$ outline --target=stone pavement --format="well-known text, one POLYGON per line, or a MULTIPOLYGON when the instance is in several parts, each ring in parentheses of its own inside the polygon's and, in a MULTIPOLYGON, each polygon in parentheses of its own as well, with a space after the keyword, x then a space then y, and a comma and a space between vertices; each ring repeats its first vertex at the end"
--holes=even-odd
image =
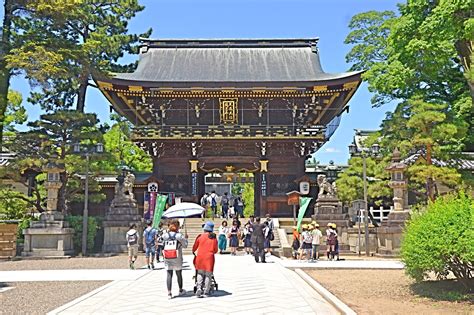
MULTIPOLYGON (((192 256, 185 256, 186 267, 183 273, 184 287, 188 292, 185 296, 178 297, 168 300, 165 280, 166 276, 162 263, 156 266, 157 270, 147 272, 137 279, 118 280, 111 283, 71 302, 51 312, 50 314, 106 314, 110 313, 129 314, 203 314, 327 314, 338 314, 337 310, 322 297, 294 272, 283 267, 277 258, 270 257, 267 264, 256 264, 252 256, 242 256, 216 255, 215 277, 219 287, 219 291, 209 298, 199 299, 192 295, 194 283, 192 279, 195 270, 190 266, 192 256)), ((178 289, 176 280, 174 275, 173 284, 173 294, 177 294, 178 289)))

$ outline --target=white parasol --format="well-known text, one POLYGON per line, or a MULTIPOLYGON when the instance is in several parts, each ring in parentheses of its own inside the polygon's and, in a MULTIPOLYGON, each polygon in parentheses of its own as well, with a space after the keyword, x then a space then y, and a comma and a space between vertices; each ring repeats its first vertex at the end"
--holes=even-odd
POLYGON ((205 209, 201 206, 195 203, 187 202, 181 202, 183 203, 176 204, 167 209, 163 214, 164 219, 165 218, 185 218, 193 216, 201 215, 204 210, 205 212, 205 209))

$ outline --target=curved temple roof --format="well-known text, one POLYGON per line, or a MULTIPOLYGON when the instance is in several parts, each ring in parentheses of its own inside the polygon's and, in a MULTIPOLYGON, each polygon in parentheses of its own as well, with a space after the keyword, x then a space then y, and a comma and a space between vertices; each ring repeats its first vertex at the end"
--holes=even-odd
POLYGON ((126 73, 116 74, 115 79, 131 81, 160 82, 308 82, 334 80, 348 77, 361 73, 355 72, 333 74, 325 73, 321 67, 317 45, 318 38, 311 39, 236 39, 193 40, 181 39, 159 40, 141 39, 140 57, 137 69, 132 73, 126 73))

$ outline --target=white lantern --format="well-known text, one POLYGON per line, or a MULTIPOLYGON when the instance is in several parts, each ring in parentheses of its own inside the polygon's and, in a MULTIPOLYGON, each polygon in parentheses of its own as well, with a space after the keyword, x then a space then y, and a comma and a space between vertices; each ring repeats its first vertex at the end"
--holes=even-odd
POLYGON ((307 181, 301 181, 299 185, 301 195, 305 195, 309 194, 310 190, 310 183, 307 181))

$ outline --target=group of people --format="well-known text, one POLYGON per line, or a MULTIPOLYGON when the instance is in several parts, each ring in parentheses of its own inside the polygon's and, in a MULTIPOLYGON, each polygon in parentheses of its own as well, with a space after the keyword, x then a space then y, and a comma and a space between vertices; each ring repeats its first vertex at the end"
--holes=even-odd
MULTIPOLYGON (((292 245, 294 258, 300 260, 304 258, 308 261, 315 261, 319 260, 319 251, 323 235, 317 222, 313 221, 313 223, 301 225, 302 232, 300 234, 296 226, 293 230, 293 241, 292 245)), ((339 246, 338 240, 337 227, 335 223, 328 223, 326 231, 326 246, 327 244, 326 254, 328 260, 339 260, 339 246)))
MULTIPOLYGON (((251 217, 241 230, 240 220, 236 217, 231 228, 227 228, 227 221, 223 221, 220 227, 218 237, 214 232, 214 222, 208 221, 203 224, 203 232, 197 236, 192 248, 192 252, 195 256, 193 262, 196 272, 196 297, 207 297, 210 293, 214 278, 213 274, 215 261, 215 254, 220 250, 221 255, 226 248, 228 239, 232 255, 235 255, 240 239, 244 239, 245 253, 254 255, 255 261, 265 263, 265 253, 270 251, 270 242, 273 231, 273 223, 269 215, 262 224, 260 217, 251 217)), ((183 249, 188 247, 188 236, 186 232, 182 233, 180 229, 180 224, 178 220, 170 220, 165 230, 161 223, 158 229, 154 228, 150 220, 146 222, 147 226, 140 237, 136 224, 132 224, 126 234, 130 269, 135 269, 135 263, 137 259, 140 239, 142 237, 147 267, 154 270, 154 260, 160 261, 162 255, 167 275, 166 281, 169 299, 172 299, 172 282, 173 274, 176 274, 179 290, 179 295, 183 295, 187 292, 183 289, 183 279, 182 275, 183 265, 183 249)))
POLYGON ((241 195, 235 197, 229 196, 226 191, 222 196, 218 196, 214 190, 210 193, 206 193, 201 197, 200 202, 201 206, 207 210, 202 213, 203 218, 205 218, 209 209, 210 209, 212 218, 219 217, 218 210, 218 205, 222 206, 221 207, 221 212, 220 217, 225 219, 234 218, 237 216, 244 217, 244 212, 245 204, 241 195))
MULTIPOLYGON (((262 223, 259 217, 250 216, 249 220, 243 225, 243 227, 238 215, 232 220, 232 226, 228 227, 228 223, 225 219, 219 228, 218 235, 218 246, 220 254, 223 254, 227 247, 227 243, 229 246, 231 255, 236 255, 241 240, 242 241, 245 253, 249 255, 253 253, 255 255, 257 252, 256 247, 260 248, 260 242, 261 244, 261 250, 263 254, 271 252, 271 243, 274 239, 274 225, 270 215, 267 213, 266 220, 262 223)), ((262 262, 265 262, 264 257, 262 262)))

